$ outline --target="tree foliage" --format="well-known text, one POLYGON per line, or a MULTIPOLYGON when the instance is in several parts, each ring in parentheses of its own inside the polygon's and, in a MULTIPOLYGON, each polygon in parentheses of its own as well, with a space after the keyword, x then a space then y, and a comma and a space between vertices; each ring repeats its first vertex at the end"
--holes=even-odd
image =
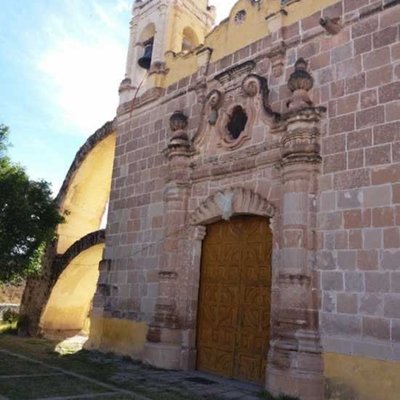
POLYGON ((0 281, 6 282, 20 277, 24 278, 31 272, 37 270, 45 244, 54 238, 56 226, 64 220, 59 214, 55 201, 53 200, 49 183, 42 180, 38 181, 30 180, 24 169, 10 160, 6 153, 8 142, 8 128, 0 124, 0 281))

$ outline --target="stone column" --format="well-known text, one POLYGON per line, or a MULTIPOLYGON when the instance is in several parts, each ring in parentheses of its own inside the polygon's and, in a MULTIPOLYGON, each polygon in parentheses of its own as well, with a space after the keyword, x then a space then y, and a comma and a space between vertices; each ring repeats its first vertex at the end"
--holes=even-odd
POLYGON ((288 103, 289 111, 283 117, 286 128, 281 142, 282 194, 282 222, 280 264, 278 277, 279 295, 278 317, 271 342, 267 375, 267 388, 275 394, 284 393, 299 397, 303 400, 323 400, 323 363, 319 332, 319 288, 314 269, 316 250, 316 203, 317 181, 320 167, 319 122, 324 109, 313 106, 307 92, 313 87, 313 79, 306 69, 307 63, 301 58, 295 65, 295 71, 290 77, 288 85, 293 94, 292 98, 288 103))
POLYGON ((166 0, 160 2, 158 7, 159 13, 156 33, 154 39, 152 59, 152 64, 150 69, 150 73, 165 73, 165 54, 167 50, 169 45, 168 41, 170 37, 168 33, 168 22, 170 22, 170 6, 166 0))
POLYGON ((187 204, 189 197, 189 164, 192 153, 191 147, 187 133, 187 118, 182 112, 175 112, 170 119, 170 125, 172 133, 168 147, 165 152, 169 162, 169 179, 165 191, 165 230, 164 251, 159 273, 159 293, 154 318, 150 326, 145 347, 144 361, 155 366, 167 369, 181 369, 181 357, 183 320, 178 310, 179 274, 182 264, 182 258, 180 242, 186 238, 188 228, 185 224, 187 216, 187 204))

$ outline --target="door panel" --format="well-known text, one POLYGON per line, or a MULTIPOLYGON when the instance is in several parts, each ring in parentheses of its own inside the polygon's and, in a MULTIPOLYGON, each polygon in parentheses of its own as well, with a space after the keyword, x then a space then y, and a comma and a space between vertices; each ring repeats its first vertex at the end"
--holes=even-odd
POLYGON ((198 318, 198 332, 197 345, 198 353, 197 368, 201 370, 233 378, 262 383, 265 377, 266 359, 269 341, 270 310, 272 238, 267 219, 259 217, 241 216, 228 221, 221 221, 208 227, 203 247, 198 318))

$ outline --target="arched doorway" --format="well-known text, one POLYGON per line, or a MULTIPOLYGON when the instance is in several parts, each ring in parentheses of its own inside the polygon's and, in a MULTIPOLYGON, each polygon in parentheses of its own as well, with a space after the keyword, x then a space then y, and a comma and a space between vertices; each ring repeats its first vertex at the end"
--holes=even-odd
POLYGON ((247 216, 235 216, 228 221, 221 221, 207 226, 207 235, 203 242, 197 329, 197 368, 202 371, 213 373, 232 378, 260 383, 264 383, 270 333, 271 297, 271 269, 272 235, 267 217, 247 216))

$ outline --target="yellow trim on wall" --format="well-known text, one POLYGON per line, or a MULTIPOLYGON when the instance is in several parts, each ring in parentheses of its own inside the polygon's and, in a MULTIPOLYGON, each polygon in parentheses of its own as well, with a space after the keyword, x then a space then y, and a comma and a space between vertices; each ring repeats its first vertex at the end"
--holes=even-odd
POLYGON ((90 324, 90 333, 89 338, 84 347, 87 349, 94 349, 106 352, 111 352, 122 355, 128 355, 135 359, 141 359, 142 354, 146 340, 148 328, 147 324, 144 322, 137 322, 128 320, 112 318, 92 317, 90 324))
POLYGON ((66 195, 61 208, 62 213, 68 212, 65 217, 66 222, 58 226, 57 231, 59 237, 57 245, 57 253, 62 254, 75 242, 87 234, 98 230, 108 201, 111 188, 111 182, 116 140, 116 135, 114 132, 104 139, 95 146, 87 156, 71 181, 66 195))
POLYGON ((57 330, 64 331, 77 331, 82 330, 85 326, 87 317, 89 313, 91 304, 95 291, 99 274, 98 266, 102 256, 104 244, 98 244, 84 251, 74 258, 60 276, 52 291, 41 318, 40 327, 44 332, 57 330))
POLYGON ((398 400, 400 397, 400 362, 386 361, 377 360, 364 357, 358 357, 332 353, 325 353, 324 357, 326 384, 326 400, 349 400, 353 399, 366 400, 398 400))
MULTIPOLYGON (((272 26, 288 26, 313 14, 318 11, 334 4, 338 3, 338 0, 304 0, 290 4, 286 8, 288 15, 280 14, 281 4, 281 0, 262 0, 260 4, 253 5, 247 0, 239 0, 232 9, 229 18, 223 21, 206 36, 204 46, 212 48, 213 50, 211 62, 215 62, 229 55, 234 53, 240 49, 265 37, 271 33, 272 26), (239 24, 234 21, 234 17, 239 10, 245 10, 247 15, 245 20, 239 24), (273 14, 277 15, 269 21, 266 21, 266 17, 273 14), (280 21, 276 22, 276 18, 280 18, 280 21)), ((195 52, 188 55, 176 54, 178 55, 168 55, 166 59, 166 64, 169 71, 162 84, 164 88, 196 72, 198 68, 197 60, 195 52)), ((181 24, 186 24, 183 20, 181 24)))

